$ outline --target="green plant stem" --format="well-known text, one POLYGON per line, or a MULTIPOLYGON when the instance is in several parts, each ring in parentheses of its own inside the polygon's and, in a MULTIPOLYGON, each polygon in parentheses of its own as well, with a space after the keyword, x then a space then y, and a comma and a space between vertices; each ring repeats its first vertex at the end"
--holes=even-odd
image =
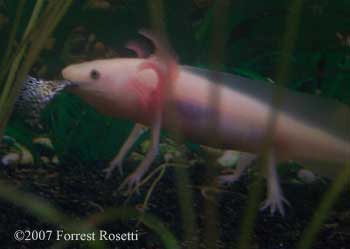
POLYGON ((255 221, 259 207, 264 188, 262 179, 261 172, 257 172, 258 174, 253 181, 253 182, 249 187, 247 206, 244 213, 244 216, 241 222, 241 227, 239 239, 237 249, 247 249, 252 248, 251 244, 252 244, 253 225, 255 221))
MULTIPOLYGON (((12 110, 11 105, 15 100, 11 101, 11 92, 12 88, 16 85, 15 79, 15 75, 18 73, 18 69, 23 58, 23 56, 27 48, 26 44, 26 38, 32 30, 38 18, 41 9, 43 5, 43 0, 39 0, 41 1, 37 1, 32 13, 31 17, 26 28, 26 30, 22 38, 22 45, 24 42, 24 45, 20 46, 19 50, 16 55, 11 64, 11 66, 5 85, 0 97, 0 121, 1 119, 0 128, 0 137, 1 137, 6 124, 12 110)), ((23 81, 25 76, 20 75, 19 80, 23 81)))
POLYGON ((150 187, 147 192, 146 196, 143 203, 143 209, 146 210, 147 210, 149 200, 151 196, 154 189, 158 183, 161 179, 165 172, 166 168, 166 166, 163 166, 161 169, 161 170, 159 174, 156 178, 152 183, 150 187))
POLYGON ((143 224, 149 228, 158 235, 164 244, 164 248, 169 249, 180 249, 180 246, 178 242, 175 237, 169 230, 159 219, 154 216, 150 214, 143 213, 133 208, 129 208, 115 208, 106 210, 102 213, 100 213, 93 215, 89 218, 89 223, 94 227, 99 226, 105 223, 111 223, 115 221, 126 221, 132 219, 140 220, 143 224))
MULTIPOLYGON (((286 31, 282 43, 282 51, 280 60, 277 66, 277 70, 276 81, 279 86, 284 85, 288 78, 290 65, 290 56, 293 52, 298 31, 303 0, 294 0, 291 4, 289 9, 290 11, 286 19, 286 31)), ((241 236, 239 240, 239 249, 247 249, 251 248, 251 240, 253 228, 253 224, 255 220, 258 207, 257 203, 251 198, 259 198, 261 189, 261 180, 259 179, 253 186, 249 192, 248 205, 244 215, 241 227, 241 236)), ((277 118, 279 113, 279 109, 282 103, 284 95, 283 88, 279 87, 273 92, 272 101, 272 107, 269 115, 270 115, 267 128, 266 135, 263 142, 261 165, 263 169, 267 169, 268 158, 271 156, 272 146, 275 134, 275 129, 277 118)))
POLYGON ((20 48, 13 61, 3 92, 0 97, 0 137, 2 137, 5 126, 12 112, 16 97, 19 93, 22 85, 22 83, 34 62, 44 46, 46 41, 56 27, 63 16, 66 12, 73 1, 71 0, 63 1, 50 1, 46 7, 41 18, 37 19, 43 2, 39 0, 33 10, 33 14, 31 20, 28 25, 20 48), (29 49, 27 45, 27 37, 32 37, 29 49), (24 60, 23 60, 25 52, 28 52, 24 60), (23 63, 21 65, 22 59, 23 63))
POLYGON ((184 232, 184 240, 189 243, 191 249, 195 249, 198 248, 198 241, 194 241, 195 238, 198 237, 198 233, 199 229, 196 220, 196 216, 195 211, 193 207, 193 192, 191 187, 191 181, 188 172, 187 167, 175 167, 174 169, 175 173, 177 189, 178 198, 181 212, 182 225, 184 232))
POLYGON ((1 88, 1 87, 4 83, 4 78, 6 74, 7 70, 7 66, 5 65, 10 65, 9 60, 11 56, 12 52, 15 42, 16 35, 18 28, 22 15, 26 1, 25 0, 21 0, 18 5, 16 12, 16 15, 14 23, 9 36, 8 44, 5 55, 4 56, 1 63, 0 74, 0 90, 1 88))
POLYGON ((44 2, 44 0, 37 0, 33 10, 32 15, 27 26, 23 36, 23 39, 25 39, 29 34, 35 25, 39 17, 39 15, 43 6, 44 2))
MULTIPOLYGON (((5 126, 5 124, 4 124, 8 118, 10 112, 7 110, 8 108, 7 104, 11 89, 13 86, 12 82, 14 82, 15 76, 17 72, 24 54, 27 47, 28 46, 20 46, 20 48, 17 54, 12 63, 12 65, 6 81, 5 86, 0 97, 0 107, 4 107, 0 109, 0 117, 5 117, 0 119, 2 121, 0 125, 0 129, 0 130, 4 129, 1 126, 5 126)), ((22 38, 22 43, 24 43, 25 39, 28 35, 31 30, 32 30, 33 26, 38 18, 41 9, 43 4, 43 0, 38 0, 34 8, 30 19, 26 28, 26 30, 22 38)), ((2 137, 2 134, 0 133, 0 137, 2 137)))
POLYGON ((312 248, 312 245, 315 240, 318 233, 322 224, 323 224, 327 217, 333 205, 348 182, 349 183, 350 174, 350 170, 349 165, 346 165, 341 173, 337 177, 330 188, 325 194, 310 223, 306 228, 298 244, 297 249, 307 249, 312 248))

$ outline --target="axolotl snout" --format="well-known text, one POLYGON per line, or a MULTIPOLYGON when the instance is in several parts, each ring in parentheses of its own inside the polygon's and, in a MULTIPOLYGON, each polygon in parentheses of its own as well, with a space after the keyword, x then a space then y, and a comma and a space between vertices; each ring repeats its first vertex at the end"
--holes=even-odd
MULTIPOLYGON (((134 173, 129 176, 126 182, 132 187, 137 184, 154 159, 158 151, 159 133, 162 128, 182 134, 185 138, 197 143, 258 154, 262 152, 271 114, 273 94, 277 86, 261 81, 257 81, 226 73, 213 71, 190 66, 178 66, 176 61, 158 41, 146 34, 150 38, 155 42, 158 52, 149 58, 121 58, 91 61, 66 67, 62 72, 64 79, 75 82, 75 86, 69 90, 78 95, 102 113, 111 116, 134 120, 136 124, 129 137, 107 170, 109 174, 116 167, 121 168, 121 164, 128 151, 143 130, 143 125, 151 127, 152 143, 146 156, 134 173)), ((332 163, 331 173, 350 161, 350 112, 348 107, 335 101, 283 89, 283 100, 278 110, 273 131, 273 138, 269 158, 267 163, 268 195, 265 205, 273 211, 277 209, 283 214, 284 197, 280 188, 276 172, 276 164, 281 161, 292 160, 304 163, 332 163)), ((241 174, 242 169, 236 174, 241 174)))

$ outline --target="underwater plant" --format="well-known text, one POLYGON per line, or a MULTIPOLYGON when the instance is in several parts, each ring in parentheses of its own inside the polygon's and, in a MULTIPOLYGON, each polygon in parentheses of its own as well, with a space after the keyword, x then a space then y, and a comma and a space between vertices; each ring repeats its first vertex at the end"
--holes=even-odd
POLYGON ((28 73, 44 46, 46 42, 73 1, 52 1, 46 2, 42 0, 36 1, 30 18, 28 21, 27 25, 21 36, 17 46, 15 44, 17 40, 18 30, 18 26, 23 16, 24 9, 27 7, 28 2, 23 0, 18 3, 15 20, 10 34, 8 38, 8 44, 6 52, 3 57, 1 62, 0 81, 0 87, 1 91, 0 100, 0 137, 2 137, 8 120, 10 117, 16 98, 19 94, 22 84, 28 73))

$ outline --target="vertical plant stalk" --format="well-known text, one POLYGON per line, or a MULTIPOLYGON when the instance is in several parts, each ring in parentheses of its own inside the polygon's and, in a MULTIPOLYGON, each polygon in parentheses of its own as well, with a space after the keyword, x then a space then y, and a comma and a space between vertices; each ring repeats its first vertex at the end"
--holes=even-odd
POLYGON ((37 0, 36 5, 34 7, 31 18, 30 18, 29 22, 25 31, 22 39, 24 40, 29 34, 32 30, 36 23, 39 17, 39 15, 43 6, 44 2, 43 0, 37 0))
MULTIPOLYGON (((284 85, 288 78, 290 67, 290 56, 294 50, 296 38, 298 33, 301 12, 303 4, 303 0, 294 0, 290 6, 289 13, 286 20, 286 31, 282 43, 282 55, 278 64, 277 67, 276 83, 280 86, 284 85)), ((248 196, 248 206, 244 214, 241 226, 241 236, 238 242, 238 249, 247 249, 252 247, 251 243, 253 230, 253 226, 258 210, 259 206, 257 202, 262 193, 261 192, 261 178, 258 178, 257 182, 250 188, 248 196), (256 198, 255 201, 251 198, 256 198)), ((273 92, 272 106, 265 138, 263 142, 262 155, 262 159, 260 164, 262 169, 266 169, 269 155, 274 137, 276 123, 279 112, 279 109, 282 103, 284 95, 282 86, 273 92)))
POLYGON ((19 70, 19 75, 24 75, 22 80, 19 85, 15 84, 14 89, 12 92, 12 97, 10 94, 10 99, 14 100, 18 94, 20 90, 21 86, 21 82, 23 81, 35 60, 38 56, 45 45, 47 40, 56 27, 59 21, 62 17, 64 13, 65 13, 72 2, 72 0, 68 0, 66 1, 62 0, 58 2, 53 1, 49 3, 55 3, 56 5, 52 4, 53 6, 48 5, 46 9, 44 14, 41 19, 38 23, 38 28, 33 31, 33 37, 37 37, 36 43, 32 41, 32 44, 28 51, 27 57, 32 59, 25 61, 23 65, 19 70), (52 12, 49 11, 52 7, 52 12), (43 23, 42 27, 39 26, 43 23))
POLYGON ((194 249, 198 248, 197 241, 193 240, 198 236, 198 226, 196 222, 196 215, 193 207, 194 207, 193 203, 194 201, 192 188, 190 188, 191 184, 190 178, 188 172, 187 168, 174 167, 175 174, 177 187, 177 191, 179 202, 181 214, 181 222, 183 229, 183 233, 184 233, 183 237, 184 241, 189 242, 189 248, 194 249))
POLYGON ((18 5, 17 7, 15 19, 9 37, 8 44, 5 55, 4 56, 1 62, 0 73, 0 90, 4 83, 4 79, 7 71, 7 65, 10 65, 9 60, 10 56, 11 56, 15 41, 16 35, 18 28, 22 15, 26 1, 25 0, 21 0, 18 5))
MULTIPOLYGON (((0 97, 0 107, 4 107, 0 109, 0 117, 5 116, 6 116, 6 105, 7 100, 8 102, 8 97, 10 93, 12 86, 14 86, 10 83, 13 82, 16 74, 20 65, 20 61, 22 60, 24 53, 27 47, 28 46, 24 45, 19 47, 19 50, 14 58, 6 81, 5 86, 0 97)), ((27 44, 25 40, 31 30, 32 30, 33 26, 38 18, 41 9, 43 5, 43 0, 38 0, 35 5, 32 14, 22 38, 22 43, 23 43, 27 44)), ((3 120, 3 118, 0 118, 0 120, 4 121, 3 120)), ((1 122, 0 126, 1 128, 1 126, 3 122, 1 122)))
POLYGON ((284 89, 283 87, 286 83, 289 77, 291 63, 290 59, 294 49, 297 36, 299 28, 301 11, 302 12, 303 0, 294 0, 291 4, 289 9, 289 13, 287 17, 286 24, 286 33, 284 36, 282 43, 282 50, 281 57, 277 65, 276 76, 276 84, 281 87, 275 88, 272 98, 272 106, 269 120, 267 130, 267 134, 264 149, 266 150, 265 155, 269 153, 275 133, 275 127, 280 107, 282 104, 284 96, 284 89))
POLYGON ((344 188, 349 182, 350 174, 350 170, 348 162, 344 167, 344 171, 341 172, 333 183, 330 188, 325 194, 310 223, 305 229, 301 239, 298 244, 297 249, 307 249, 312 248, 312 245, 315 240, 318 233, 322 224, 323 224, 327 217, 333 205, 341 193, 344 188))
POLYGON ((264 188, 263 186, 262 175, 259 171, 257 174, 252 180, 252 182, 249 186, 247 205, 244 211, 244 215, 241 224, 240 232, 237 249, 246 249, 253 248, 252 243, 252 239, 253 227, 259 207, 264 188))
MULTIPOLYGON (((229 13, 231 2, 230 0, 217 0, 213 6, 213 16, 211 26, 211 32, 209 54, 209 64, 211 69, 213 69, 213 76, 217 84, 212 85, 209 90, 210 93, 208 101, 212 109, 216 110, 221 98, 220 83, 222 81, 220 73, 215 73, 221 70, 224 63, 224 58, 226 43, 226 35, 228 32, 229 13)), ((219 214, 217 203, 217 195, 213 195, 212 198, 205 198, 204 203, 204 215, 205 219, 204 224, 204 240, 207 247, 211 249, 218 248, 217 241, 220 241, 220 222, 218 212, 219 214)), ((208 154, 208 167, 206 167, 205 178, 206 179, 204 184, 213 189, 217 188, 217 171, 214 166, 215 160, 216 160, 215 156, 208 154)), ((219 121, 221 117, 219 113, 213 113, 208 124, 210 130, 215 130, 218 126, 219 121)), ((209 133, 209 140, 214 147, 217 143, 217 138, 209 133)))
POLYGON ((148 6, 150 15, 151 23, 151 28, 155 31, 157 31, 162 38, 165 36, 166 27, 165 23, 164 8, 163 0, 149 0, 148 2, 148 6))
MULTIPOLYGON (((9 72, 6 83, 1 95, 0 102, 0 106, 5 106, 4 110, 6 107, 5 103, 11 90, 12 86, 13 85, 9 82, 13 82, 19 66, 25 52, 27 48, 28 42, 29 40, 26 39, 32 30, 36 23, 39 17, 40 12, 43 6, 44 2, 43 0, 38 0, 35 5, 32 14, 25 31, 22 38, 22 43, 23 45, 19 47, 19 51, 18 51, 13 60, 12 65, 9 72)), ((0 117, 2 113, 0 111, 0 117)))
POLYGON ((38 18, 41 9, 43 5, 43 1, 37 1, 35 8, 34 6, 32 17, 28 25, 20 46, 14 58, 2 93, 0 97, 0 138, 2 137, 7 122, 11 114, 15 100, 20 91, 23 82, 27 74, 44 46, 46 41, 58 24, 61 19, 72 3, 72 0, 58 0, 56 1, 50 1, 47 5, 41 18, 38 18), (26 57, 23 56, 27 53, 26 57), (29 46, 29 41, 31 42, 29 46))
MULTIPOLYGON (((181 214, 183 236, 182 236, 185 241, 192 241, 196 237, 198 229, 196 222, 195 214, 192 203, 193 203, 192 189, 188 187, 191 183, 190 178, 186 170, 175 167, 174 171, 176 176, 176 184, 181 214)), ((148 0, 148 6, 150 15, 151 23, 151 28, 159 34, 160 38, 165 42, 164 46, 167 46, 170 50, 170 46, 167 41, 166 36, 166 32, 163 0, 148 0)), ((177 112, 175 106, 169 106, 174 111, 170 112, 173 114, 172 119, 174 128, 178 127, 178 119, 176 118, 177 112)), ((175 135, 178 141, 184 141, 183 135, 178 132, 175 135)), ((172 85, 169 85, 167 91, 170 96, 172 92, 172 85)), ((195 243, 193 243, 191 248, 195 249, 197 248, 195 243)))
POLYGON ((181 248, 178 242, 175 237, 163 222, 157 218, 157 217, 147 213, 143 213, 133 208, 111 208, 113 209, 108 209, 103 212, 98 213, 93 215, 89 217, 87 225, 88 224, 94 227, 99 227, 106 222, 110 224, 116 221, 130 221, 130 219, 136 220, 140 220, 144 225, 158 235, 160 239, 163 243, 165 249, 179 249, 181 248))

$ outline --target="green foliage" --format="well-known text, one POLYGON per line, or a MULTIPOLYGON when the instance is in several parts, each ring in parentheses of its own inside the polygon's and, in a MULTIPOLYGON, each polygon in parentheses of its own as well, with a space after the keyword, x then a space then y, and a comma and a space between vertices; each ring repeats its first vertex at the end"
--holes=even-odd
POLYGON ((1 91, 0 98, 0 137, 2 137, 8 120, 9 120, 16 98, 19 94, 23 82, 28 73, 44 46, 49 36, 54 30, 70 5, 73 1, 58 1, 46 3, 41 0, 35 2, 30 18, 26 22, 24 31, 21 33, 17 48, 15 46, 16 36, 22 15, 26 5, 26 1, 19 1, 16 13, 16 17, 9 38, 9 42, 6 51, 1 60, 0 77, 0 87, 1 91))
MULTIPOLYGON (((321 84, 324 96, 336 98, 343 102, 348 103, 350 98, 349 69, 349 50, 340 45, 336 37, 336 33, 347 31, 350 24, 349 18, 346 18, 346 11, 341 11, 349 8, 347 1, 338 1, 330 3, 326 1, 309 1, 304 3, 302 11, 298 36, 293 53, 288 59, 291 66, 290 76, 285 85, 294 89, 298 89, 309 81, 315 81, 317 77, 317 67, 320 60, 325 60, 325 67, 321 84)), ((283 54, 282 49, 282 41, 285 30, 285 17, 290 8, 290 1, 267 1, 262 2, 254 1, 236 1, 230 5, 230 14, 228 24, 229 33, 225 34, 226 42, 225 59, 224 63, 226 71, 236 72, 242 69, 247 69, 263 76, 275 79, 278 60, 283 54)), ((196 56, 199 64, 207 64, 207 52, 210 46, 209 42, 212 32, 213 15, 211 7, 195 30, 195 35, 198 50, 196 56)))
POLYGON ((164 248, 169 249, 177 249, 181 248, 179 243, 171 231, 169 231, 166 225, 153 215, 141 213, 141 212, 132 208, 114 208, 93 216, 91 217, 95 224, 108 223, 115 221, 119 221, 119 220, 123 221, 131 219, 137 219, 143 223, 147 227, 160 237, 164 245, 164 248))
POLYGON ((307 249, 311 248, 322 225, 325 221, 328 216, 330 211, 334 204, 336 200, 344 189, 348 184, 350 175, 349 165, 344 165, 344 167, 333 183, 328 191, 324 194, 323 198, 320 203, 318 208, 315 212, 313 217, 309 225, 305 229, 303 235, 298 243, 297 249, 307 249))
POLYGON ((106 161, 111 160, 127 137, 131 127, 131 123, 126 121, 119 120, 101 115, 92 108, 78 98, 70 94, 62 94, 51 103, 43 115, 43 120, 46 125, 52 139, 53 144, 60 158, 64 160, 71 160, 79 164, 80 163, 96 161, 106 161))
POLYGON ((22 121, 18 120, 11 120, 6 128, 5 133, 8 137, 15 138, 18 143, 25 146, 26 147, 31 151, 36 151, 34 150, 33 139, 34 135, 32 132, 22 121))

